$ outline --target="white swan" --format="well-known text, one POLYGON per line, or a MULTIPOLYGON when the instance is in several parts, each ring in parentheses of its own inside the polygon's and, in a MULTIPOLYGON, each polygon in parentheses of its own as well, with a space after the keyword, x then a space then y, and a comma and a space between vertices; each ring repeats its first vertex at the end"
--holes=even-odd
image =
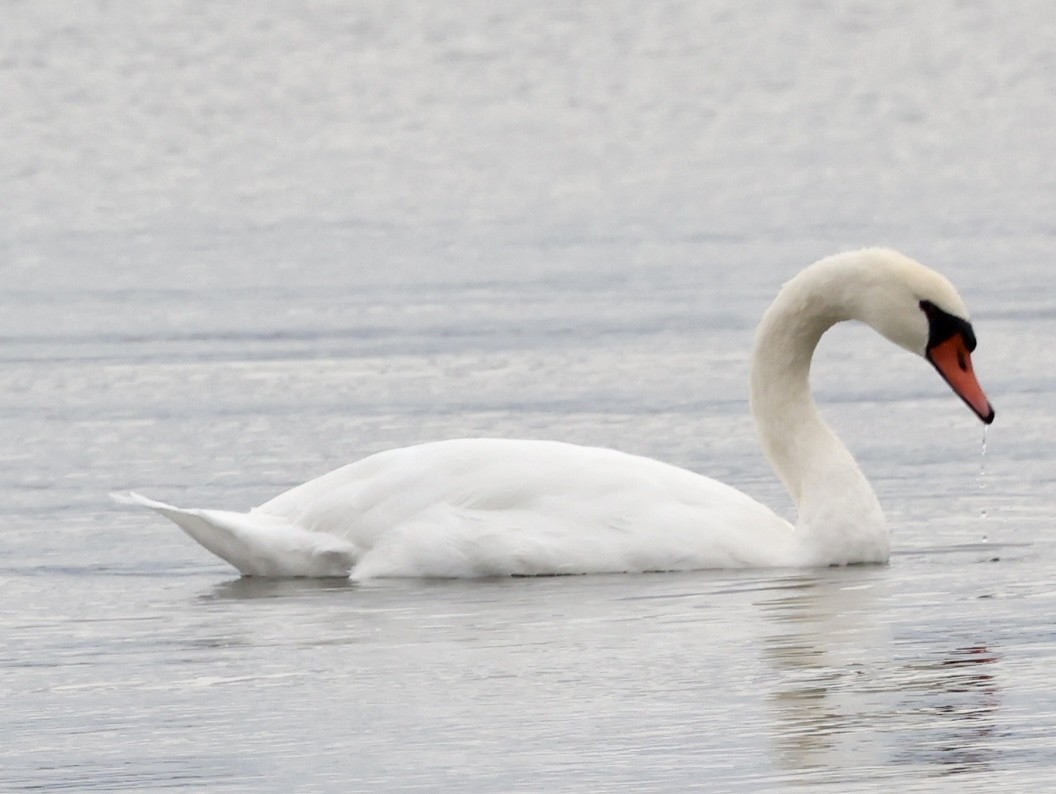
POLYGON ((797 504, 796 526, 730 486, 665 463, 612 450, 549 441, 478 439, 440 441, 376 454, 291 489, 247 513, 178 508, 131 493, 116 499, 149 507, 176 523, 200 544, 250 576, 454 577, 680 570, 735 567, 816 566, 885 562, 889 554, 889 535, 876 497, 853 458, 819 415, 808 386, 811 357, 822 334, 837 321, 861 319, 896 344, 925 357, 983 421, 990 424, 995 415, 973 373, 969 356, 976 342, 963 301, 945 277, 892 250, 870 249, 831 256, 806 268, 784 286, 758 326, 751 362, 751 404, 765 453, 797 504))

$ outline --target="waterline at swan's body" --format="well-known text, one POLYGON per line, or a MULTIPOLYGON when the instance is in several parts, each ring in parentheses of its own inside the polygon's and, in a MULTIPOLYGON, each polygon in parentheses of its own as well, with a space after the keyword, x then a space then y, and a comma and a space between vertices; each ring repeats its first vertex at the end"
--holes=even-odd
POLYGON ((289 490, 248 513, 178 508, 133 494, 122 499, 146 506, 173 520, 202 545, 250 576, 427 576, 456 577, 679 570, 736 567, 807 566, 887 561, 888 532, 877 499, 851 456, 819 416, 809 391, 808 374, 813 351, 824 330, 847 318, 865 321, 896 343, 927 358, 985 422, 994 416, 972 373, 969 354, 976 342, 961 299, 942 276, 896 253, 877 249, 830 257, 805 270, 785 286, 761 322, 752 356, 751 401, 765 451, 798 506, 795 526, 729 485, 658 461, 611 450, 547 441, 468 439, 435 442, 376 454, 289 490))

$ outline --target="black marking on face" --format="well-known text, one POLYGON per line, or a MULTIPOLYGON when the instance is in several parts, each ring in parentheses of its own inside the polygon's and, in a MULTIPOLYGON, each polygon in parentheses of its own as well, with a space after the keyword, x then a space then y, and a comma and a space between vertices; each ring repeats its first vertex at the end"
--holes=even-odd
MULTIPOLYGON (((974 351, 977 345, 976 337, 970 323, 966 320, 944 311, 928 300, 921 300, 919 305, 927 317, 929 325, 929 335, 927 346, 928 351, 956 335, 960 334, 969 353, 974 351)), ((962 362, 961 369, 967 369, 962 362)))

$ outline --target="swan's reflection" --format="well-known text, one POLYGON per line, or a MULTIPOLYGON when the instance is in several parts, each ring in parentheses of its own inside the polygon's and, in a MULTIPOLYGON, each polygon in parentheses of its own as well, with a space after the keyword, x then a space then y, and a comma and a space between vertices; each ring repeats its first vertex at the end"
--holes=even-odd
POLYGON ((312 595, 340 590, 354 589, 357 585, 348 578, 307 578, 279 579, 256 577, 240 577, 222 583, 213 587, 208 593, 200 597, 204 600, 237 600, 286 597, 312 595))
POLYGON ((985 641, 948 643, 942 628, 903 641, 881 617, 890 612, 882 607, 890 581, 884 570, 832 570, 789 580, 788 588, 759 602, 774 630, 765 640, 765 656, 778 677, 771 691, 772 733, 779 764, 788 771, 811 776, 824 769, 827 781, 839 780, 841 771, 912 766, 938 775, 987 770, 992 764, 1000 693, 996 676, 998 655, 985 641))

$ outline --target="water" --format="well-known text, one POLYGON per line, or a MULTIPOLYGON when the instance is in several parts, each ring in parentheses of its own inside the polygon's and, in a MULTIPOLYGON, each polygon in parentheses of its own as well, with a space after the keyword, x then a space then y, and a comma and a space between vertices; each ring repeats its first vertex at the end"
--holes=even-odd
POLYGON ((1051 267, 1056 251, 1055 13, 1041 1, 1006 10, 985 4, 714 3, 590 4, 323 4, 301 7, 8 3, 0 30, 0 91, 7 131, 0 152, 0 482, 1 788, 42 790, 475 791, 871 790, 884 784, 911 791, 1039 789, 1056 781, 1052 541, 1055 336, 1051 267), (551 437, 648 454, 722 478, 782 510, 789 504, 757 451, 744 397, 751 327, 784 278, 819 255, 874 242, 897 246, 948 273, 972 309, 980 342, 974 365, 997 410, 982 475, 977 421, 926 366, 859 329, 840 329, 822 344, 814 374, 819 399, 874 483, 894 530, 890 567, 459 582, 244 582, 158 517, 113 508, 106 492, 131 487, 180 503, 246 507, 352 458, 415 441, 465 435, 551 437))

